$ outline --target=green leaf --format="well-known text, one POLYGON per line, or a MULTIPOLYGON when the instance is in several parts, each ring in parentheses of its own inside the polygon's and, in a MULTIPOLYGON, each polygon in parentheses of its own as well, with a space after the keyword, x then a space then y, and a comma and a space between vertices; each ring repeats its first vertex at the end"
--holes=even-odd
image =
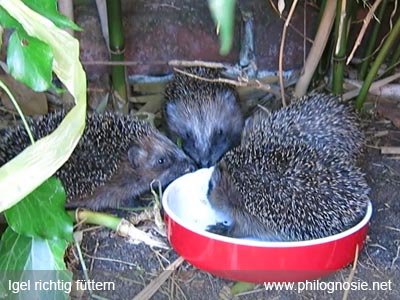
POLYGON ((14 28, 18 29, 23 30, 23 28, 20 24, 20 23, 15 20, 8 12, 1 7, 0 8, 0 23, 2 27, 7 28, 14 28))
POLYGON ((224 55, 228 54, 232 46, 233 41, 234 23, 235 0, 209 0, 208 2, 212 17, 215 23, 219 29, 220 41, 221 45, 220 50, 220 54, 224 55))
POLYGON ((53 54, 50 46, 43 42, 24 33, 16 30, 10 37, 7 52, 7 64, 9 68, 9 71, 12 76, 30 87, 37 92, 44 91, 51 87, 52 79, 52 72, 53 54))
POLYGON ((48 239, 64 239, 72 241, 73 221, 66 212, 64 207, 66 195, 61 183, 56 177, 51 177, 42 184, 21 201, 9 209, 4 212, 9 226, 16 232, 31 237, 38 237, 48 239))
POLYGON ((70 28, 78 31, 82 31, 82 29, 69 19, 65 16, 59 13, 57 9, 57 0, 24 0, 23 2, 29 7, 33 10, 41 14, 46 17, 50 20, 57 26, 63 28, 70 28))
MULTIPOLYGON (((8 291, 7 299, 68 299, 68 295, 65 291, 72 279, 72 274, 66 268, 63 259, 65 251, 68 244, 65 240, 49 240, 38 238, 27 237, 16 233, 11 228, 7 228, 2 236, 0 246, 0 270, 2 270, 0 280, 2 286, 1 290, 4 294, 4 290, 8 291), (35 282, 57 282, 64 283, 60 289, 52 290, 51 291, 42 289, 37 285, 35 289, 35 282), (17 294, 10 291, 10 283, 29 283, 31 289, 24 291, 20 290, 17 294)), ((17 285, 14 285, 12 290, 16 291, 17 285)))
POLYGON ((37 38, 51 46, 54 56, 53 71, 75 99, 76 105, 72 108, 58 127, 53 133, 41 139, 27 148, 16 157, 0 168, 0 192, 1 196, 0 211, 7 209, 15 204, 31 192, 45 180, 55 173, 65 162, 69 157, 80 138, 84 129, 86 113, 86 86, 86 76, 79 59, 79 42, 65 31, 58 28, 51 22, 28 7, 21 1, 0 0, 0 5, 12 16, 20 22, 26 32, 30 35, 37 38))
POLYGON ((237 294, 251 291, 255 288, 256 284, 252 283, 244 282, 236 282, 230 289, 231 294, 233 295, 237 295, 237 294))

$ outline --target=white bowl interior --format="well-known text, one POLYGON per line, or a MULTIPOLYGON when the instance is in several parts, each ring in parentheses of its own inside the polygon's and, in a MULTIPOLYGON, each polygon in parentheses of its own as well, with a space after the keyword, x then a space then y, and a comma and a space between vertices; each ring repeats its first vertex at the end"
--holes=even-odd
POLYGON ((207 226, 219 222, 232 223, 228 215, 218 214, 212 209, 207 199, 208 184, 214 167, 206 169, 201 169, 178 178, 169 185, 164 192, 162 200, 162 204, 165 211, 169 217, 182 226, 198 234, 214 239, 224 241, 230 243, 261 247, 295 247, 320 244, 338 240, 354 233, 358 231, 368 223, 372 215, 372 205, 369 201, 366 214, 360 222, 351 228, 343 232, 327 237, 313 240, 289 242, 282 242, 262 241, 247 239, 240 239, 223 236, 206 231, 207 226))

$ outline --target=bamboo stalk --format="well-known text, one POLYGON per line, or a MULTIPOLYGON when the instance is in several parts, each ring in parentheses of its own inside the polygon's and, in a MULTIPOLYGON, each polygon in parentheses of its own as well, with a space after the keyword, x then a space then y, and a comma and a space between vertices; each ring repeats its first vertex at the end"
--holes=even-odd
POLYGON ((348 23, 349 17, 347 11, 347 0, 339 0, 336 9, 335 32, 335 49, 333 55, 333 69, 332 90, 335 95, 340 95, 343 91, 343 86, 344 60, 346 55, 347 33, 348 23))
MULTIPOLYGON (((107 12, 108 22, 110 54, 111 61, 124 61, 125 42, 123 32, 121 8, 121 0, 107 0, 107 12)), ((112 82, 114 90, 117 94, 114 98, 114 108, 118 111, 125 113, 128 113, 128 95, 126 78, 125 67, 122 65, 112 65, 112 82)))
MULTIPOLYGON (((386 9, 388 2, 388 0, 383 0, 383 1, 380 6, 377 14, 377 18, 379 21, 375 24, 370 38, 369 38, 367 47, 364 55, 365 59, 361 65, 360 69, 359 70, 359 79, 364 79, 368 70, 372 58, 372 54, 375 47, 378 35, 381 25, 381 23, 383 19, 383 15, 386 9)), ((400 56, 400 52, 399 50, 399 54, 400 56)))
POLYGON ((328 40, 334 20, 335 15, 335 11, 337 0, 330 0, 332 1, 327 1, 321 23, 320 24, 315 38, 314 43, 308 55, 303 74, 300 78, 296 85, 294 94, 298 97, 302 96, 306 93, 312 77, 319 62, 328 40))
POLYGON ((399 35, 400 31, 400 18, 398 18, 392 30, 389 34, 370 69, 358 96, 356 100, 356 106, 359 111, 362 108, 369 89, 372 83, 375 78, 380 66, 383 62, 396 39, 399 35))
MULTIPOLYGON (((332 39, 328 39, 327 45, 326 46, 324 50, 318 65, 318 69, 313 76, 313 77, 312 81, 317 82, 318 82, 323 78, 327 71, 330 66, 332 54, 332 39)), ((320 10, 318 16, 318 20, 317 24, 321 23, 327 0, 321 0, 320 5, 320 10)))

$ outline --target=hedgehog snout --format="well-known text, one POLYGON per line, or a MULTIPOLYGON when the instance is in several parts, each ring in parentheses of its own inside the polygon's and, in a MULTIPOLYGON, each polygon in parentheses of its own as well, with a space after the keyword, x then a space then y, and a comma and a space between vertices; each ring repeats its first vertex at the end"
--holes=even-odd
POLYGON ((207 157, 208 158, 205 158, 201 159, 200 167, 201 166, 203 168, 208 168, 212 166, 213 165, 214 165, 213 161, 207 157))
POLYGON ((184 174, 189 173, 193 172, 197 170, 197 166, 193 163, 195 162, 190 161, 187 168, 186 168, 184 172, 186 173, 184 174))

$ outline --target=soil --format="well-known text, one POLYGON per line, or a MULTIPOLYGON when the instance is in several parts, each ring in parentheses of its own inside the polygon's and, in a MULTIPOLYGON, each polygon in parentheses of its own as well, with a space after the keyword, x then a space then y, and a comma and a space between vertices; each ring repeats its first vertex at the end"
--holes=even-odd
MULTIPOLYGON (((399 281, 400 277, 400 205, 399 199, 400 183, 400 158, 380 154, 379 146, 400 146, 400 130, 389 121, 377 118, 370 118, 364 122, 364 128, 367 138, 367 146, 360 163, 370 185, 374 210, 366 243, 355 265, 354 277, 349 279, 354 265, 350 265, 335 273, 319 280, 313 290, 299 292, 273 289, 267 291, 262 284, 251 287, 249 291, 234 296, 229 292, 235 282, 215 277, 192 266, 185 262, 176 270, 168 273, 169 277, 150 299, 280 299, 284 300, 295 299, 400 299, 399 281), (370 290, 350 290, 347 296, 343 290, 329 290, 329 284, 348 281, 356 284, 367 283, 370 290), (375 289, 379 285, 381 290, 375 289)), ((164 270, 170 264, 179 257, 172 249, 163 250, 152 248, 144 244, 134 244, 102 227, 85 232, 81 247, 86 261, 90 279, 101 282, 108 281, 116 282, 116 291, 110 292, 101 291, 97 295, 109 299, 132 299, 164 270)), ((82 276, 81 271, 75 271, 76 276, 82 276)), ((81 299, 88 299, 87 294, 81 299)))

